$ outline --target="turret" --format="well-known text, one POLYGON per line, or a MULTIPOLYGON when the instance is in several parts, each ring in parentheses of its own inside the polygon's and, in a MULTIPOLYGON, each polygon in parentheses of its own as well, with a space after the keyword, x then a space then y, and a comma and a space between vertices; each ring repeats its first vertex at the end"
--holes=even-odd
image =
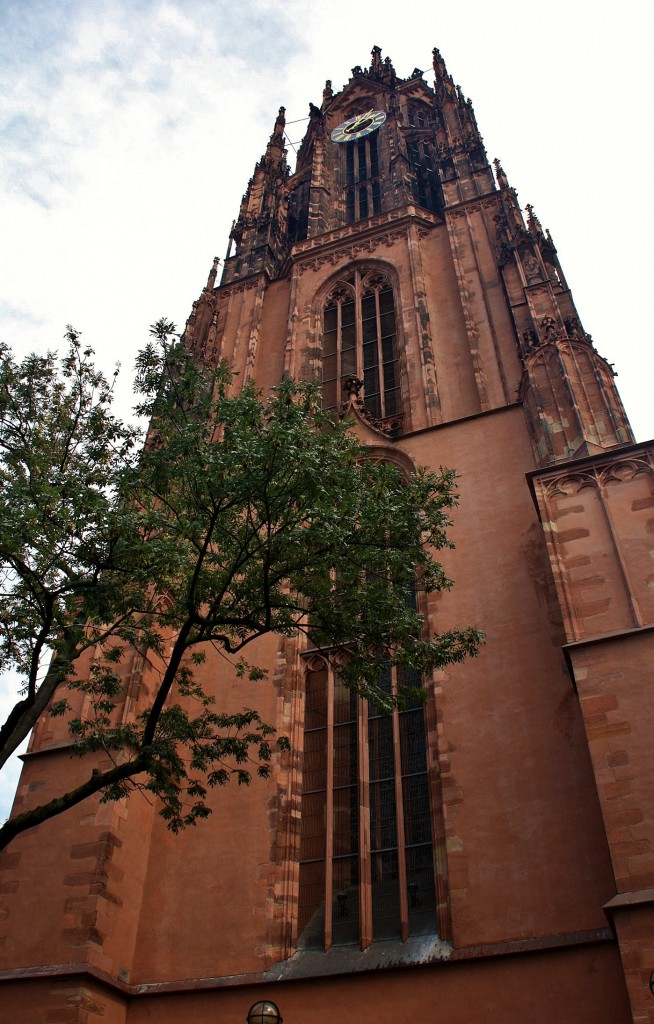
POLYGON ((543 465, 595 453, 599 450, 633 441, 633 435, 614 382, 613 370, 594 348, 591 337, 584 329, 558 259, 557 251, 548 229, 544 231, 532 205, 527 205, 527 223, 523 218, 515 190, 511 188, 499 161, 494 161, 501 194, 501 212, 495 216, 496 232, 496 255, 511 308, 517 335, 518 350, 523 369, 519 395, 523 402, 538 464, 543 465))
POLYGON ((256 166, 242 200, 238 217, 233 226, 230 236, 230 248, 225 264, 222 280, 224 284, 264 271, 271 277, 276 276, 286 256, 288 247, 287 226, 287 209, 285 187, 290 172, 286 158, 287 152, 284 145, 285 131, 285 109, 281 106, 265 153, 256 166), (235 254, 231 255, 231 243, 235 245, 235 254))
POLYGON ((493 178, 476 120, 471 100, 465 97, 460 86, 454 84, 438 49, 434 49, 433 58, 435 107, 437 114, 437 141, 441 180, 446 205, 452 205, 485 193, 494 188, 493 178))

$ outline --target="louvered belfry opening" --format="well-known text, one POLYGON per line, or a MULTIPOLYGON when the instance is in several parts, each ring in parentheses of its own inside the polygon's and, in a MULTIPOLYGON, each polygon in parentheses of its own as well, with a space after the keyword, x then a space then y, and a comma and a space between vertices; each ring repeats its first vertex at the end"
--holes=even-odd
POLYGON ((347 142, 345 149, 346 173, 346 214, 347 224, 368 218, 381 212, 381 190, 379 172, 378 137, 376 133, 364 138, 347 142))

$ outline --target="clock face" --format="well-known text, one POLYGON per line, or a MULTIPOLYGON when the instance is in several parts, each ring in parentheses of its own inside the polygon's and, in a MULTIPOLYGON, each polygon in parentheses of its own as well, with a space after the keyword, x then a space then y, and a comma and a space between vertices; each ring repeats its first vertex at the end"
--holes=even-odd
POLYGON ((342 143, 361 138, 377 130, 386 121, 386 114, 382 111, 371 110, 365 113, 357 115, 344 122, 332 131, 331 136, 332 141, 342 143))

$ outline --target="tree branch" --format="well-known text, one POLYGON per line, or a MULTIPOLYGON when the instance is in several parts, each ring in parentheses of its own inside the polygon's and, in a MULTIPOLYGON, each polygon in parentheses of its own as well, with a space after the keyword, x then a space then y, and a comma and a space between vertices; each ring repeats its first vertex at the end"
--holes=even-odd
POLYGON ((8 820, 0 829, 0 850, 4 849, 17 835, 71 808, 88 797, 111 785, 139 774, 148 769, 149 755, 142 749, 134 760, 125 762, 105 772, 95 770, 87 781, 65 794, 8 820))

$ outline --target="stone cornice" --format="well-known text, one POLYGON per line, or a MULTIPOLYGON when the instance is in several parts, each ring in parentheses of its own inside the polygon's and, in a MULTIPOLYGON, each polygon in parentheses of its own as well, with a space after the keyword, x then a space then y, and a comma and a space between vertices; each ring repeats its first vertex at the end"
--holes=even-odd
POLYGON ((364 243, 378 239, 393 230, 417 223, 429 230, 442 221, 434 215, 416 206, 410 205, 371 218, 366 222, 359 221, 341 228, 295 243, 290 253, 289 262, 293 264, 301 264, 314 258, 318 252, 322 255, 344 248, 354 240, 364 243))
MULTIPOLYGON (((287 961, 282 961, 266 971, 224 976, 183 979, 174 981, 134 984, 115 978, 98 968, 82 963, 55 964, 0 971, 0 984, 60 978, 86 978, 116 991, 128 998, 212 990, 241 986, 299 980, 306 976, 303 971, 285 970, 285 966, 308 955, 312 960, 321 959, 324 965, 318 976, 331 976, 364 972, 371 969, 370 956, 355 950, 352 955, 360 954, 357 963, 349 962, 346 966, 334 959, 333 969, 329 965, 329 954, 311 951, 300 951, 287 961)), ((610 928, 604 928, 570 933, 563 933, 455 949, 439 940, 425 938, 430 948, 436 943, 435 955, 405 960, 398 957, 388 957, 384 964, 377 964, 374 969, 397 969, 421 966, 443 966, 500 957, 540 953, 549 953, 576 947, 615 942, 610 928)), ((404 945, 398 941, 378 944, 400 948, 404 945)), ((310 976, 315 979, 317 975, 314 969, 310 976)))

